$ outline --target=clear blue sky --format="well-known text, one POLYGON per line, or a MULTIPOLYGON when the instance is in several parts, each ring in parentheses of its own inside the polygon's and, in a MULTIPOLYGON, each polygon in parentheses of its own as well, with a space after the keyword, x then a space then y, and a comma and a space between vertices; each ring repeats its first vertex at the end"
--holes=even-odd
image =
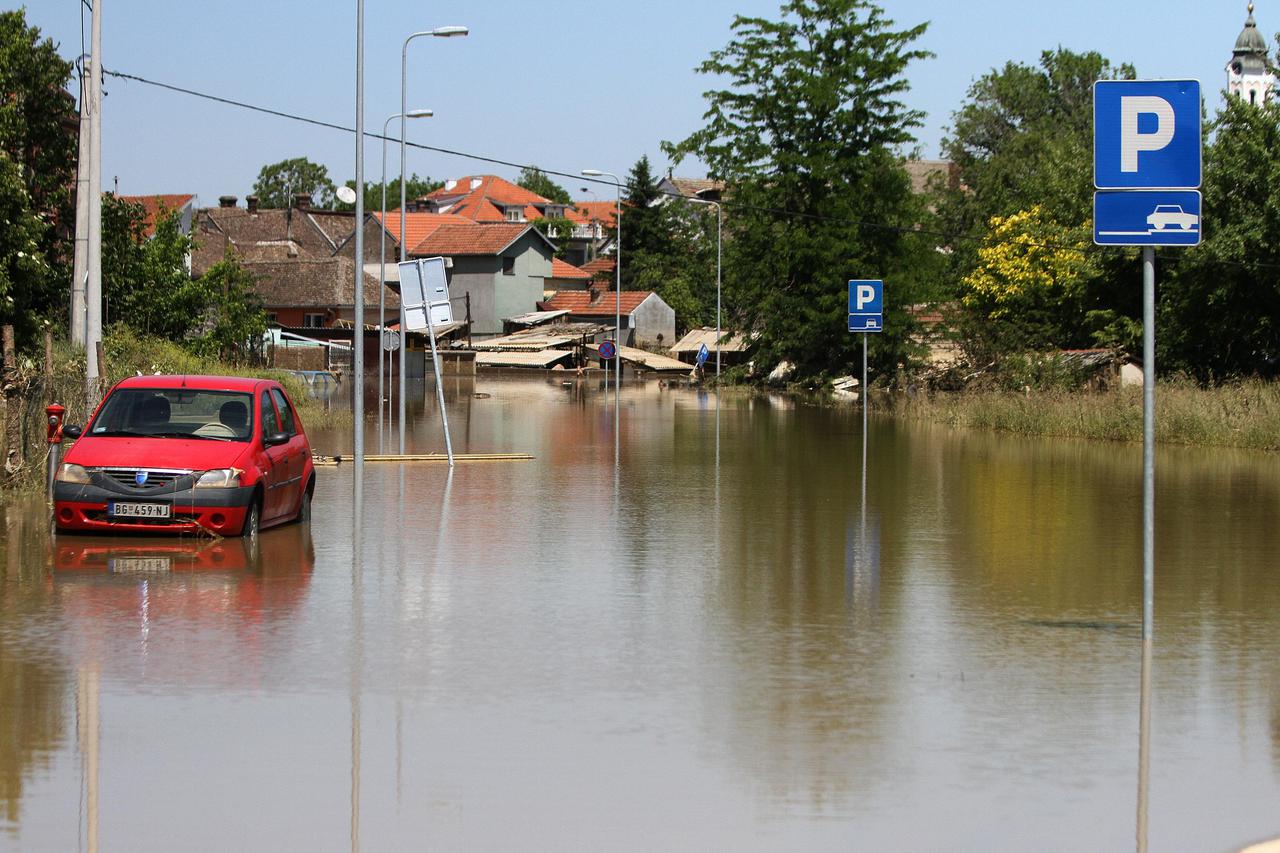
MULTIPOLYGON (((409 32, 449 24, 468 25, 472 34, 462 39, 418 39, 409 46, 409 108, 434 108, 437 117, 409 123, 411 140, 568 173, 592 167, 624 175, 643 153, 665 172, 660 141, 681 139, 698 126, 711 80, 692 71, 711 51, 727 43, 734 14, 777 17, 780 0, 650 0, 435 2, 372 0, 366 3, 366 130, 376 132, 388 116, 399 112, 400 46, 409 32)), ((910 69, 910 103, 929 115, 919 135, 922 156, 937 157, 939 141, 972 80, 1009 60, 1035 62, 1043 49, 1098 50, 1115 62, 1132 61, 1142 77, 1190 77, 1202 80, 1212 115, 1225 82, 1224 68, 1246 15, 1245 2, 1173 0, 1140 3, 1092 0, 1056 4, 1007 0, 886 0, 886 11, 900 26, 931 22, 921 45, 937 56, 910 69)), ((103 0, 105 68, 349 126, 354 124, 355 3, 350 0, 220 0, 200 3, 169 0, 103 0)), ((222 194, 246 195, 262 165, 301 155, 325 164, 337 183, 355 176, 352 136, 108 78, 104 120, 104 187, 117 177, 122 194, 197 193, 205 206, 222 194)), ((68 59, 81 53, 81 0, 38 0, 27 7, 28 21, 54 40, 68 59)), ((410 150, 409 171, 437 178, 487 172, 514 179, 518 170, 446 155, 410 150)), ((1280 1, 1259 0, 1256 15, 1264 35, 1280 31, 1280 1)), ((380 143, 366 142, 366 177, 376 181, 381 171, 380 143)), ((584 181, 558 179, 577 198, 584 181)), ((702 165, 686 162, 676 173, 697 176, 702 165)), ((396 152, 389 145, 388 175, 395 172, 396 152)), ((608 187, 595 190, 601 199, 613 196, 608 187)))

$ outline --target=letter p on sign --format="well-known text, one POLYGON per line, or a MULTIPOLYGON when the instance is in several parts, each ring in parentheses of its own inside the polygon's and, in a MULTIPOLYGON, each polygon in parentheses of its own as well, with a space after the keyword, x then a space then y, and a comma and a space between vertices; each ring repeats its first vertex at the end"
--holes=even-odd
POLYGON ((855 307, 856 311, 862 311, 866 310, 866 306, 872 304, 876 299, 876 290, 871 284, 861 283, 856 285, 855 307))
POLYGON ((1094 85, 1094 184, 1097 189, 1196 189, 1201 183, 1202 104, 1199 82, 1192 80, 1099 80, 1094 85))
POLYGON ((1138 173, 1138 152, 1162 150, 1172 142, 1175 134, 1175 114, 1172 105, 1163 98, 1155 96, 1127 96, 1121 98, 1121 172, 1138 173), (1154 132, 1143 133, 1140 128, 1141 115, 1152 115, 1157 119, 1154 132))

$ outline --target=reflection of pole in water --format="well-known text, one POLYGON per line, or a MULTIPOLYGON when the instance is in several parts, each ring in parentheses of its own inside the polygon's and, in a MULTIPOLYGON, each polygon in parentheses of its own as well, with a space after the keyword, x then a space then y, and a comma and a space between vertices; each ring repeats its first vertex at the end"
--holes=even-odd
POLYGON ((1154 518, 1155 414, 1155 249, 1143 247, 1143 359, 1144 365, 1143 406, 1144 410, 1143 451, 1143 559, 1142 690, 1140 706, 1139 805, 1137 835, 1137 849, 1145 852, 1147 844, 1146 801, 1149 769, 1150 689, 1154 612, 1154 518))
POLYGON ((1151 695, 1151 678, 1153 643, 1148 639, 1144 639, 1142 645, 1140 704, 1140 729, 1136 845, 1138 853, 1146 853, 1147 847, 1148 807, 1149 797, 1151 695))
POLYGON ((350 697, 350 741, 351 747, 350 770, 350 843, 352 852, 359 850, 360 784, 361 750, 361 674, 363 654, 362 640, 363 626, 363 591, 362 572, 363 568, 362 529, 358 514, 353 539, 352 572, 351 576, 352 598, 350 697))
POLYGON ((100 723, 99 718, 99 674, 96 668, 80 670, 77 686, 77 724, 81 756, 82 787, 85 791, 87 850, 91 853, 98 851, 99 751, 100 723))
POLYGON ((851 520, 846 531, 846 563, 845 590, 847 604, 851 606, 860 601, 865 605, 873 605, 878 587, 879 563, 879 535, 878 524, 871 530, 868 524, 867 490, 868 474, 868 434, 866 412, 864 402, 861 459, 859 518, 858 531, 854 532, 851 520))

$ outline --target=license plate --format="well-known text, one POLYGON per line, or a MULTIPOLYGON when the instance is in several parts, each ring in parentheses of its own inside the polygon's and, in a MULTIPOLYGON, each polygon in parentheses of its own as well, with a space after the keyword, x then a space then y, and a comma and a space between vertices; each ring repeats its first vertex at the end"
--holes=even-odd
POLYGON ((115 518, 150 518, 163 519, 170 518, 172 509, 170 504, 151 503, 113 502, 108 504, 108 515, 115 518))
POLYGON ((109 559, 109 570, 113 573, 168 573, 171 569, 171 559, 167 557, 127 557, 109 559))

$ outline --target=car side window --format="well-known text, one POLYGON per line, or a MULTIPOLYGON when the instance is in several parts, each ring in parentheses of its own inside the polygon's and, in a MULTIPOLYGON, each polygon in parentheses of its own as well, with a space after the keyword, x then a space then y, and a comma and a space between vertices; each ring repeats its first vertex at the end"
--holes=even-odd
POLYGON ((268 391, 263 391, 260 396, 260 416, 263 440, 270 435, 280 431, 275 410, 268 391))
POLYGON ((297 434, 295 419, 290 404, 279 389, 271 389, 271 393, 275 401, 276 405, 282 424, 283 431, 292 437, 297 434))

